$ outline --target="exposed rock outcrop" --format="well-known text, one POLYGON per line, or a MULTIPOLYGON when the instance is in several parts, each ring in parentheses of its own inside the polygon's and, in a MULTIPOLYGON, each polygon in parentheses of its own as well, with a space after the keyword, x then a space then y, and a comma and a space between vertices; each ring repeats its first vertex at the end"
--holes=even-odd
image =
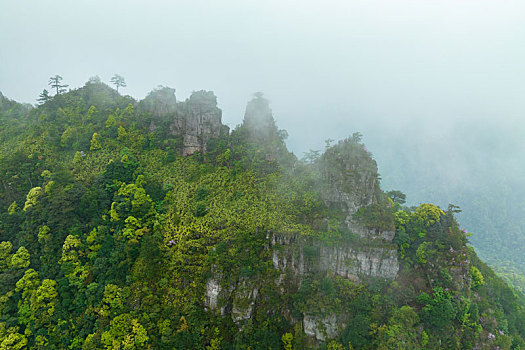
POLYGON ((270 162, 278 161, 280 162, 290 158, 291 154, 288 151, 284 142, 287 136, 286 130, 278 130, 274 119, 272 110, 269 105, 269 101, 262 96, 262 93, 256 93, 251 101, 247 104, 242 125, 236 132, 240 133, 240 137, 258 157, 270 162))
POLYGON ((382 195, 378 181, 377 164, 360 141, 360 136, 357 134, 340 142, 327 150, 319 160, 322 177, 322 187, 321 196, 327 206, 340 210, 344 217, 344 222, 349 230, 363 238, 383 239, 391 242, 394 236, 393 223, 384 227, 367 227, 353 217, 361 209, 379 203, 382 195))
POLYGON ((151 114, 152 120, 148 131, 153 132, 167 120, 168 122, 169 135, 172 137, 180 138, 180 149, 181 155, 185 156, 190 155, 198 151, 203 153, 207 151, 209 142, 229 133, 229 128, 221 123, 222 112, 217 106, 217 99, 213 92, 204 90, 195 92, 184 102, 177 102, 175 96, 175 90, 167 87, 161 87, 151 92, 139 105, 141 109, 151 114))
MULTIPOLYGON (((371 279, 392 280, 396 278, 399 268, 396 246, 391 242, 394 236, 393 225, 393 217, 388 216, 387 202, 379 187, 376 163, 356 137, 340 142, 326 151, 318 161, 321 178, 321 198, 334 215, 343 217, 340 223, 345 233, 335 241, 327 242, 316 237, 299 234, 269 233, 267 237, 268 243, 266 249, 270 252, 272 266, 276 271, 275 275, 265 277, 267 283, 274 285, 279 294, 284 295, 292 289, 298 290, 305 279, 315 276, 324 276, 330 278, 338 276, 357 283, 365 283, 371 279), (356 217, 360 210, 368 208, 377 209, 386 208, 386 215, 381 218, 382 226, 376 227, 368 227, 356 217)), ((259 278, 240 278, 221 288, 220 275, 216 275, 208 281, 205 300, 208 308, 229 316, 240 326, 253 315, 265 283, 259 278)), ((302 322, 305 334, 320 342, 336 337, 348 322, 349 314, 346 310, 302 314, 300 318, 291 316, 290 310, 284 308, 279 312, 292 323, 302 322)), ((270 136, 270 130, 276 130, 272 115, 265 99, 257 98, 248 103, 243 126, 251 139, 262 141, 270 136)))
MULTIPOLYGON (((177 101, 175 93, 175 89, 163 86, 159 86, 148 94, 144 99, 140 101, 139 105, 139 109, 149 113, 153 116, 154 120, 167 116, 172 116, 176 113, 177 107, 177 101)), ((150 125, 150 130, 156 128, 154 121, 152 127, 150 125)))
POLYGON ((257 93, 253 99, 247 104, 243 121, 243 127, 248 132, 250 140, 260 142, 266 142, 274 138, 278 131, 273 117, 273 113, 269 105, 269 101, 262 97, 262 93, 257 93))
MULTIPOLYGON (((219 282, 216 278, 220 276, 214 276, 214 278, 209 279, 207 282, 206 286, 205 303, 207 307, 215 311, 218 307, 218 302, 220 291, 221 293, 221 288, 219 282)), ((224 314, 224 309, 221 309, 220 312, 221 315, 224 314)))
POLYGON ((327 339, 334 339, 341 330, 341 323, 338 322, 336 314, 332 313, 325 317, 320 317, 308 314, 304 315, 303 322, 303 329, 305 334, 314 338, 321 341, 325 341, 327 339))
MULTIPOLYGON (((358 283, 365 282, 371 278, 390 280, 396 279, 399 268, 396 249, 393 244, 385 242, 378 246, 364 246, 356 245, 350 242, 341 242, 335 245, 329 245, 313 238, 297 234, 274 234, 268 236, 273 268, 279 272, 271 283, 275 285, 280 295, 288 292, 287 288, 297 288, 307 276, 318 274, 329 276, 339 276, 358 283)), ((220 282, 221 274, 217 274, 207 282, 205 301, 206 307, 223 315, 229 314, 234 322, 240 325, 252 317, 256 307, 260 289, 264 287, 264 283, 259 279, 250 279, 242 278, 221 288, 220 282)), ((334 338, 346 324, 348 317, 344 309, 337 314, 320 315, 306 314, 302 316, 303 327, 306 334, 320 341, 334 338)), ((289 317, 289 310, 281 309, 282 315, 293 323, 299 321, 289 317)))
POLYGON ((223 288, 220 283, 220 275, 215 275, 214 278, 209 279, 206 285, 205 304, 207 309, 219 311, 220 315, 230 314, 234 322, 238 323, 250 319, 253 314, 257 297, 259 293, 258 286, 251 281, 242 279, 236 283, 229 284, 227 288, 223 288))
POLYGON ((312 272, 322 272, 333 275, 337 275, 355 281, 360 281, 369 277, 394 280, 400 267, 397 258, 397 252, 394 245, 385 243, 379 246, 362 246, 349 242, 340 242, 336 245, 329 245, 308 237, 297 235, 283 235, 277 234, 272 236, 272 261, 274 268, 279 270, 283 273, 290 272, 299 276, 312 272))
POLYGON ((182 155, 186 156, 198 151, 203 153, 207 151, 207 145, 209 141, 229 132, 229 128, 221 123, 222 112, 217 106, 217 100, 213 92, 203 91, 199 91, 194 93, 179 108, 171 125, 170 131, 174 135, 182 135, 182 155))

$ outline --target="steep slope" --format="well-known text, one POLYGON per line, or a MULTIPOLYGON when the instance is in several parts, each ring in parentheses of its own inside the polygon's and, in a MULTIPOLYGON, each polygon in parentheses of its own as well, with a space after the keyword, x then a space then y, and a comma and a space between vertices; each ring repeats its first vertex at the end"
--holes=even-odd
POLYGON ((0 159, 0 329, 0 343, 4 348, 91 349, 266 349, 270 348, 437 349, 517 349, 524 346, 525 315, 521 298, 476 257, 454 218, 455 206, 445 211, 429 203, 410 209, 381 191, 375 162, 356 134, 336 144, 307 163, 287 151, 284 141, 287 132, 278 129, 268 102, 259 93, 248 104, 243 123, 230 133, 221 122, 221 113, 212 92, 198 91, 183 103, 176 100, 174 89, 161 87, 139 102, 91 79, 84 87, 56 97, 38 108, 24 110, 17 119, 1 110, 0 118, 18 133, 2 135, 0 159))

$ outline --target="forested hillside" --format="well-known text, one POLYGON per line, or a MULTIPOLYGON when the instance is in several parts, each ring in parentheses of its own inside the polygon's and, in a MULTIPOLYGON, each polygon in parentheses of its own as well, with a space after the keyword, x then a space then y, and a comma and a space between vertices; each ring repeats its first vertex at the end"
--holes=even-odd
POLYGON ((525 150, 523 140, 524 128, 520 123, 498 120, 474 120, 468 121, 459 119, 445 124, 436 121, 432 132, 421 123, 408 129, 402 138, 388 137, 373 142, 379 160, 385 188, 401 188, 407 195, 407 201, 412 205, 425 201, 446 205, 452 203, 459 205, 463 211, 458 216, 461 225, 473 233, 470 239, 481 257, 493 267, 497 272, 522 291, 525 291, 525 201, 525 164, 521 160, 525 150))
POLYGON ((92 78, 81 88, 47 98, 39 107, 25 106, 0 96, 0 349, 502 349, 525 349, 525 314, 523 296, 512 289, 477 257, 454 217, 459 208, 423 204, 415 208, 405 207, 401 191, 382 192, 376 162, 355 133, 325 150, 300 161, 285 146, 286 131, 277 129, 268 101, 259 93, 248 103, 243 123, 231 131, 221 121, 222 113, 212 92, 197 91, 184 101, 178 101, 172 88, 160 87, 139 102, 92 78))

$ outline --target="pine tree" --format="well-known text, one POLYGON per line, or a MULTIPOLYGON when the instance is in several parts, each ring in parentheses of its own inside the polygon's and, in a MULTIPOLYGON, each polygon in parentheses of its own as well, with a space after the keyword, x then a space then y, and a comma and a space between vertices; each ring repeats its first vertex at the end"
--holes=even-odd
POLYGON ((66 89, 64 89, 70 85, 62 85, 61 82, 63 78, 59 75, 55 75, 54 77, 50 77, 49 82, 48 84, 52 87, 50 88, 56 89, 56 93, 57 95, 62 93, 66 91, 66 89))
POLYGON ((121 87, 127 87, 124 77, 121 76, 117 74, 115 74, 110 80, 116 87, 117 93, 120 86, 121 87))
POLYGON ((40 105, 45 103, 50 100, 51 100, 52 97, 50 96, 48 91, 46 90, 48 89, 44 89, 42 93, 40 94, 38 99, 36 100, 38 101, 40 105))

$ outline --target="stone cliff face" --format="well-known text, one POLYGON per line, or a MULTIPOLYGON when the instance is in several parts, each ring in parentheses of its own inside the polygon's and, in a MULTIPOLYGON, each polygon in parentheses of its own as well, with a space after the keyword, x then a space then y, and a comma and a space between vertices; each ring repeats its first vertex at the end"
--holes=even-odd
POLYGON ((289 272, 299 276, 312 272, 320 271, 327 274, 336 275, 355 281, 361 281, 369 277, 388 279, 395 279, 399 268, 397 253, 391 245, 362 247, 349 242, 340 242, 336 245, 331 245, 299 235, 288 235, 274 234, 271 239, 273 267, 283 273, 289 272), (306 254, 314 257, 305 257, 305 246, 309 250, 306 254))
MULTIPOLYGON (((355 282, 365 282, 371 278, 386 280, 392 280, 396 278, 399 268, 397 257, 397 252, 394 246, 387 244, 379 246, 361 247, 346 243, 334 245, 329 245, 301 235, 274 234, 268 236, 273 266, 276 271, 276 277, 271 282, 280 294, 285 294, 288 288, 298 288, 306 277, 312 274, 319 273, 328 276, 339 276, 355 282)), ((207 308, 218 311, 222 316, 228 315, 240 326, 247 320, 253 317, 260 292, 269 282, 258 279, 251 279, 241 278, 237 281, 226 286, 221 286, 221 274, 215 274, 208 281, 206 287, 205 304, 207 308)), ((281 313, 292 323, 302 322, 304 333, 316 340, 323 341, 327 339, 335 338, 348 322, 348 316, 345 310, 335 313, 324 315, 304 313, 300 319, 291 318, 289 310, 282 308, 281 313)))
POLYGON ((284 138, 286 138, 286 132, 277 128, 275 121, 273 117, 273 113, 269 105, 269 101, 264 98, 261 93, 256 93, 253 99, 247 104, 242 125, 238 131, 241 135, 244 142, 249 145, 258 155, 262 155, 266 161, 272 162, 282 160, 286 158, 290 155, 284 142, 284 138))
POLYGON ((261 94, 258 93, 247 105, 243 121, 243 126, 247 131, 251 140, 263 143, 274 137, 278 130, 275 124, 272 111, 269 106, 268 100, 264 99, 261 94))
MULTIPOLYGON (((254 316, 262 290, 270 282, 282 296, 292 289, 297 290, 308 276, 326 276, 330 278, 338 276, 357 283, 365 283, 371 279, 392 280, 396 278, 399 268, 396 246, 391 242, 395 231, 364 227, 354 216, 361 209, 380 202, 382 196, 377 178, 377 166, 364 147, 354 140, 345 140, 328 150, 319 161, 319 168, 321 172, 321 197, 329 209, 343 214, 341 226, 346 228, 347 238, 343 237, 336 242, 329 243, 318 238, 301 234, 267 233, 267 247, 275 273, 271 281, 252 278, 240 278, 225 285, 221 283, 221 277, 226 271, 214 273, 207 283, 205 299, 206 307, 223 315, 228 315, 240 326, 247 320, 254 316)), ((304 333, 314 339, 322 341, 336 337, 348 322, 348 315, 346 310, 324 313, 303 313, 300 318, 292 317, 290 311, 283 307, 281 314, 293 324, 302 322, 304 333)))
POLYGON ((167 87, 162 87, 151 92, 144 100, 140 102, 140 107, 151 114, 153 118, 149 128, 150 132, 156 131, 159 125, 167 119, 170 136, 180 138, 181 142, 180 147, 181 155, 186 156, 190 155, 198 151, 203 153, 207 151, 208 143, 211 141, 229 133, 229 128, 221 123, 222 112, 217 106, 217 99, 213 92, 207 91, 199 91, 192 93, 189 99, 183 102, 177 102, 175 96, 175 90, 167 87))
POLYGON ((222 135, 228 133, 228 127, 223 125, 221 121, 222 116, 222 112, 217 106, 217 101, 215 96, 212 92, 202 91, 192 93, 189 99, 182 104, 175 115, 170 130, 173 135, 178 135, 182 136, 182 155, 186 156, 198 151, 203 153, 207 151, 207 145, 210 140, 218 138, 222 135))
POLYGON ((341 141, 326 151, 319 161, 321 169, 323 185, 321 193, 322 198, 327 206, 340 209, 343 215, 345 224, 350 231, 364 238, 379 238, 391 242, 395 233, 393 229, 373 229, 360 224, 354 217, 359 209, 378 203, 381 195, 377 174, 377 165, 364 146, 357 139, 351 138, 341 141))

